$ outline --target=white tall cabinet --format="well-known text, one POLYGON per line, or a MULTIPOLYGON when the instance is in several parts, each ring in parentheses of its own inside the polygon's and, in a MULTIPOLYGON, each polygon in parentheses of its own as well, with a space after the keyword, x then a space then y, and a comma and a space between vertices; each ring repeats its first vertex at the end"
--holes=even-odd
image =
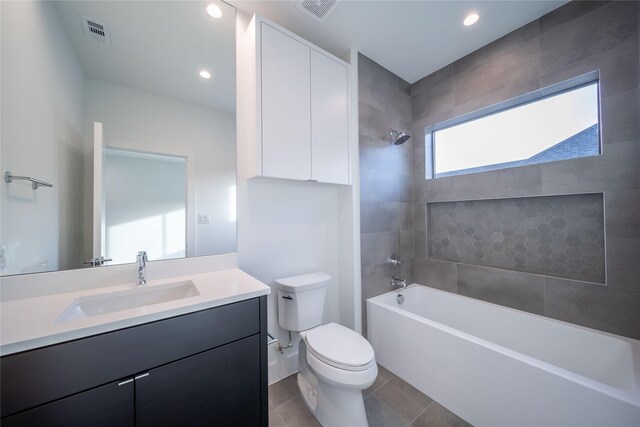
POLYGON ((255 86, 255 112, 255 175, 259 176, 323 182, 339 184, 350 184, 349 161, 349 101, 348 64, 320 49, 282 28, 255 15, 247 31, 251 35, 247 39, 251 46, 247 46, 248 62, 252 64, 249 79, 255 86))

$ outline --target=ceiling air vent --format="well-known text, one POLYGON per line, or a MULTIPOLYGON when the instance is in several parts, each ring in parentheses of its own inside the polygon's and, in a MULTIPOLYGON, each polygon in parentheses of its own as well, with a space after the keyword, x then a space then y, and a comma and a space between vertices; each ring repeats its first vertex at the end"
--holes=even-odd
POLYGON ((323 22, 330 14, 334 10, 338 3, 338 0, 303 0, 297 4, 297 8, 315 20, 319 22, 323 22))
POLYGON ((83 27, 87 35, 103 43, 110 45, 111 43, 109 30, 107 25, 99 22, 91 18, 85 16, 81 16, 83 27))

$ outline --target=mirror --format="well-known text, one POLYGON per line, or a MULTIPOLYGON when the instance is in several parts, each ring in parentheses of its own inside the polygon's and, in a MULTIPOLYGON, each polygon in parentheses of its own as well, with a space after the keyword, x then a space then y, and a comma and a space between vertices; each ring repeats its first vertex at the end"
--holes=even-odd
POLYGON ((228 253, 236 251, 235 192, 235 8, 225 3, 215 0, 206 2, 194 1, 1 1, 1 114, 0 165, 3 179, 0 185, 0 273, 10 275, 135 262, 137 251, 147 250, 149 260, 228 253))

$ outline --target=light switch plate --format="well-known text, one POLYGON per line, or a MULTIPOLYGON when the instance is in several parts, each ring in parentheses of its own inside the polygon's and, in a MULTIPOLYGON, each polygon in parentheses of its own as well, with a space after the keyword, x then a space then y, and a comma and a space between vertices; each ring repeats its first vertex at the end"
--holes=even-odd
POLYGON ((198 214, 198 224, 209 224, 209 214, 198 214))

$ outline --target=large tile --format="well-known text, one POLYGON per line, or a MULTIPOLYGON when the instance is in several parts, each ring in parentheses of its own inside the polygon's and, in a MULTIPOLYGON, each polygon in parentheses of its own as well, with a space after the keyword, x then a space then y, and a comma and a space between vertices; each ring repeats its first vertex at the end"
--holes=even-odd
POLYGON ((417 202, 419 203, 414 203, 414 229, 417 230, 425 231, 428 229, 427 224, 428 219, 427 216, 427 207, 426 203, 417 202))
MULTIPOLYGON (((542 186, 541 165, 530 165, 519 167, 449 177, 454 183, 454 191, 428 197, 428 201, 471 200, 541 195, 542 186)), ((437 180, 448 178, 438 178, 437 180)))
POLYGON ((428 257, 428 252, 427 235, 426 231, 422 230, 414 230, 414 242, 415 252, 414 254, 415 258, 424 259, 428 257))
MULTIPOLYGON (((394 116, 399 116, 399 109, 400 91, 395 87, 390 84, 375 78, 372 75, 360 73, 358 81, 359 93, 359 101, 365 103, 394 116)), ((406 93, 402 95, 408 96, 406 93)))
POLYGON ((281 417, 287 427, 321 427, 321 425, 309 411, 305 405, 301 397, 296 397, 296 398, 280 406, 277 410, 281 417))
POLYGON ((390 231, 410 230, 413 226, 413 203, 397 202, 367 201, 361 201, 361 233, 368 233, 390 231))
POLYGON ((380 65, 371 59, 360 53, 358 54, 358 74, 359 78, 363 76, 371 76, 377 80, 391 85, 401 91, 407 94, 410 94, 410 85, 405 81, 390 71, 380 65))
POLYGON ((412 96, 412 113, 413 121, 417 121, 423 118, 449 110, 454 106, 453 78, 448 78, 425 87, 422 91, 412 96))
POLYGON ((433 400, 425 395, 405 381, 398 377, 395 377, 375 392, 374 395, 406 420, 410 422, 416 419, 433 400))
POLYGON ((457 196, 455 192, 456 188, 456 183, 460 177, 448 177, 432 179, 426 179, 424 175, 413 175, 413 184, 414 202, 420 202, 445 201, 456 200, 457 196))
POLYGON ((377 390, 388 382, 395 377, 395 375, 382 366, 378 364, 378 374, 374 383, 374 384, 369 387, 362 392, 365 398, 377 390))
MULTIPOLYGON (((541 76, 541 86, 546 87, 559 82, 597 70, 599 71, 599 84, 600 94, 603 98, 637 88, 640 80, 638 43, 636 39, 619 46, 613 49, 590 56, 582 60, 571 63, 541 76)), ((576 3, 590 3, 588 2, 572 2, 576 3)))
POLYGON ((624 289, 553 278, 547 278, 545 288, 545 315, 553 318, 612 333, 630 337, 636 339, 640 339, 640 291, 624 289))
POLYGON ((511 271, 460 264, 457 269, 458 287, 458 294, 513 308, 538 314, 544 314, 544 298, 545 278, 541 276, 511 271))
MULTIPOLYGON (((441 122, 447 119, 459 117, 464 115, 511 99, 518 96, 540 89, 540 82, 538 77, 533 77, 530 79, 521 79, 514 80, 503 86, 494 87, 491 91, 485 90, 483 95, 477 97, 473 97, 465 101, 461 100, 457 100, 454 108, 441 116, 430 117, 430 121, 436 124, 441 122)), ((537 64, 529 64, 532 66, 537 66, 537 64)))
POLYGON ((554 162, 541 165, 542 169, 542 188, 543 194, 563 194, 614 190, 637 189, 640 181, 640 169, 637 165, 640 154, 640 140, 622 143, 612 144, 605 146, 602 155, 554 162))
POLYGON ((625 288, 640 291, 640 240, 636 239, 619 239, 609 238, 606 240, 607 260, 607 282, 609 288, 614 287, 625 288))
POLYGON ((397 269, 387 264, 382 265, 366 266, 362 268, 362 294, 363 302, 366 302, 366 299, 374 297, 383 294, 392 290, 389 280, 392 275, 397 274, 397 269))
POLYGON ((639 214, 640 202, 640 183, 638 183, 638 190, 607 191, 605 195, 606 231, 608 238, 629 239, 640 239, 640 218, 639 214))
POLYGON ((379 265, 386 264, 388 258, 392 253, 402 257, 400 248, 401 239, 400 232, 381 232, 379 233, 361 233, 361 260, 362 266, 379 265))
POLYGON ((411 132, 411 123, 404 120, 395 115, 387 113, 381 110, 363 102, 359 102, 359 133, 372 138, 382 140, 389 140, 388 130, 391 128, 404 132, 411 132))
POLYGON ((374 394, 367 397, 364 401, 369 427, 403 427, 408 425, 408 422, 379 399, 374 394))
POLYGON ((539 26, 541 34, 547 32, 571 21, 596 9, 609 3, 608 1, 571 1, 539 18, 539 26))
POLYGON ((407 230, 400 232, 400 250, 399 255, 402 260, 408 260, 414 258, 415 254, 414 245, 414 230, 407 230))
POLYGON ((407 284, 415 283, 414 271, 415 271, 414 263, 414 259, 407 259, 409 260, 404 260, 401 266, 401 278, 405 280, 407 284))
MULTIPOLYGON (((424 139, 420 139, 419 142, 415 143, 413 149, 413 173, 419 176, 426 177, 426 162, 427 164, 426 155, 426 150, 425 146, 424 139)), ((414 136, 417 135, 414 129, 414 136)))
POLYGON ((412 113, 412 97, 408 94, 399 91, 398 96, 398 109, 397 113, 400 118, 406 121, 412 121, 413 114, 412 113))
POLYGON ((452 64, 454 74, 459 74, 486 62, 495 60, 501 56, 507 54, 511 51, 521 49, 522 46, 535 41, 539 33, 537 21, 533 21, 484 46, 456 61, 452 64))
POLYGON ((299 392, 297 382, 297 374, 293 374, 269 386, 269 399, 276 409, 283 404, 299 396, 299 392))
POLYGON ((472 425, 461 418, 438 403, 434 401, 427 408, 411 425, 413 427, 472 427, 472 425))
POLYGON ((640 89, 636 89, 606 97, 601 99, 601 115, 602 119, 601 126, 601 138, 604 145, 623 142, 640 138, 640 89))
POLYGON ((415 258, 415 282, 430 287, 455 293, 458 291, 458 283, 457 264, 452 262, 434 260, 422 258, 415 258))
POLYGON ((370 169, 360 168, 360 196, 362 201, 380 201, 403 202, 412 202, 412 176, 380 171, 370 169))
POLYGON ((453 75, 453 66, 454 65, 450 64, 426 76, 415 82, 411 86, 411 96, 414 96, 426 90, 432 86, 436 85, 440 83, 445 80, 450 79, 453 75))
POLYGON ((454 105, 461 105, 498 91, 503 91, 507 88, 514 87, 519 89, 523 84, 539 84, 539 75, 538 66, 540 53, 538 40, 535 38, 519 44, 517 49, 511 49, 486 62, 481 63, 455 75, 453 82, 454 105))
POLYGON ((284 422, 277 411, 277 410, 273 409, 275 410, 270 410, 268 414, 269 418, 269 427, 286 427, 284 422))
POLYGON ((591 13, 585 14, 553 29, 547 31, 540 36, 541 57, 540 66, 541 74, 545 74, 598 53, 607 51, 627 42, 638 39, 638 19, 636 5, 632 2, 612 2, 591 13))
POLYGON ((413 145, 407 143, 400 145, 395 145, 391 144, 388 138, 380 139, 371 138, 365 135, 360 135, 359 139, 360 167, 369 169, 406 175, 412 175, 413 163, 413 145))

